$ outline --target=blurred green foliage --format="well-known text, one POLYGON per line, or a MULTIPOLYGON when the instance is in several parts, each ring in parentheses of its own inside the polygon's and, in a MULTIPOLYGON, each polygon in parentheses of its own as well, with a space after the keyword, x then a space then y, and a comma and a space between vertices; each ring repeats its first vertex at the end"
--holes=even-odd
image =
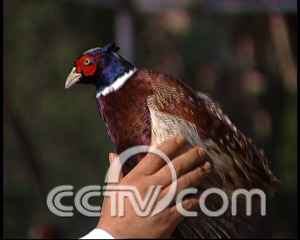
MULTIPOLYGON (((54 215, 48 210, 46 203, 47 193, 55 186, 69 184, 74 186, 75 191, 86 185, 103 183, 105 173, 108 166, 108 153, 114 150, 97 110, 94 89, 90 86, 75 87, 68 91, 64 90, 64 82, 77 56, 89 48, 104 45, 115 40, 114 23, 115 9, 69 1, 23 0, 4 0, 4 98, 9 104, 10 109, 23 128, 34 151, 37 167, 27 160, 13 122, 4 107, 4 238, 23 238, 37 236, 38 227, 46 225, 52 227, 59 237, 77 238, 85 234, 96 225, 98 219, 85 217, 75 211, 74 218, 61 218, 54 215)), ((196 89, 207 93, 217 100, 232 120, 245 134, 253 139, 257 146, 264 149, 272 170, 280 181, 276 197, 268 200, 267 217, 255 219, 254 231, 244 233, 248 236, 259 237, 295 237, 297 232, 296 218, 297 208, 297 94, 295 89, 286 87, 285 78, 280 67, 280 60, 276 54, 276 39, 272 38, 270 24, 272 17, 271 13, 247 14, 219 14, 207 13, 199 7, 187 10, 179 8, 155 12, 145 12, 133 11, 135 48, 134 63, 137 67, 153 68, 173 75, 189 83, 196 89)), ((296 13, 278 15, 286 22, 285 29, 288 34, 292 59, 297 59, 297 28, 296 13)))

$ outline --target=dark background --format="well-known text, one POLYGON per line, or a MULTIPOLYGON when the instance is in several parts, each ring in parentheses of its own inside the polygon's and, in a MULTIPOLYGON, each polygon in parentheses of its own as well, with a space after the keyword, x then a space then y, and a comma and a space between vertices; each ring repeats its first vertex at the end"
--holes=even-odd
MULTIPOLYGON (((64 89, 65 80, 77 57, 86 50, 115 41, 121 48, 120 53, 138 67, 152 68, 168 73, 187 82, 196 89, 207 93, 217 101, 233 122, 265 152, 271 168, 280 181, 275 198, 267 200, 267 216, 255 218, 254 231, 246 232, 244 236, 273 238, 297 236, 296 216, 297 212, 297 79, 297 0, 280 1, 234 0, 171 1, 157 0, 114 1, 88 0, 84 1, 4 0, 4 188, 4 238, 40 238, 52 236, 71 238, 78 238, 89 232, 97 223, 98 219, 85 217, 75 210, 73 218, 61 218, 51 213, 45 204, 48 191, 59 185, 72 184, 76 193, 81 187, 93 184, 102 185, 108 164, 108 153, 114 150, 97 110, 93 86, 76 86, 68 91, 64 89)), ((72 205, 73 198, 65 198, 63 203, 72 205)))

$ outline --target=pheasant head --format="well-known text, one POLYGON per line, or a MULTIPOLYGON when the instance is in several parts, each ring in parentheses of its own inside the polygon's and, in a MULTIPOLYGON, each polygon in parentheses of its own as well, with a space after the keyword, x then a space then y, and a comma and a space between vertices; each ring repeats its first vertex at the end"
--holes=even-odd
POLYGON ((121 77, 127 74, 131 74, 134 70, 134 66, 126 60, 121 57, 118 53, 119 47, 114 44, 115 43, 111 43, 101 48, 100 47, 91 49, 85 52, 80 56, 76 60, 74 66, 69 75, 67 79, 65 84, 65 88, 67 89, 78 83, 81 84, 91 84, 95 85, 97 93, 104 92, 109 92, 112 87, 117 87, 122 84, 121 77))

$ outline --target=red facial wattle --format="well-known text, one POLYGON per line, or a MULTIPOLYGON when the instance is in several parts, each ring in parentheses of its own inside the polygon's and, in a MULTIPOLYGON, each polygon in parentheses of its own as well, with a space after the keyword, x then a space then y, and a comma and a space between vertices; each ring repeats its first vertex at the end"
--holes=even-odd
POLYGON ((86 76, 91 76, 95 73, 97 66, 95 63, 96 63, 96 61, 99 57, 99 55, 95 56, 88 54, 79 58, 76 62, 76 71, 79 73, 83 73, 85 77, 86 76))

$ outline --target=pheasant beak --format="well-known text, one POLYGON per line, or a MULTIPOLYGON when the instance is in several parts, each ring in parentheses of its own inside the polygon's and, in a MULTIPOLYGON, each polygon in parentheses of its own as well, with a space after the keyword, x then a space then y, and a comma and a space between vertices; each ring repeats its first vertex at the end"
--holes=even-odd
POLYGON ((74 66, 73 68, 68 76, 66 81, 65 84, 65 89, 67 89, 71 87, 72 86, 77 83, 82 75, 82 74, 76 72, 76 68, 74 66))

